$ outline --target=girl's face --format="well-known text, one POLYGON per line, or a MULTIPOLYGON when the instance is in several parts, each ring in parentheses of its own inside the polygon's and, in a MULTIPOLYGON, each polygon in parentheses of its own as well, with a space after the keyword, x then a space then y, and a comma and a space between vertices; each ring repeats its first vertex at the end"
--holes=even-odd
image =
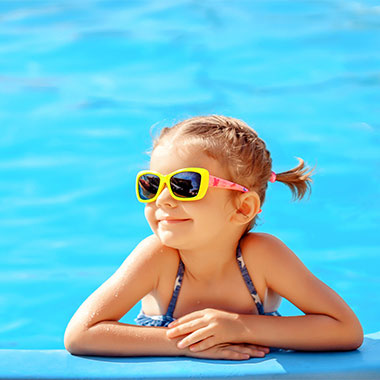
MULTIPOLYGON (((215 241, 214 239, 223 239, 231 224, 230 218, 235 209, 231 197, 230 190, 209 187, 204 199, 188 202, 178 201, 172 198, 166 185, 155 202, 146 204, 145 215, 150 226, 163 244, 177 249, 184 248, 189 249, 215 241)), ((150 169, 165 174, 187 167, 198 167, 207 169, 211 175, 226 179, 227 173, 220 163, 194 147, 175 146, 169 143, 164 143, 155 148, 151 157, 150 169)))

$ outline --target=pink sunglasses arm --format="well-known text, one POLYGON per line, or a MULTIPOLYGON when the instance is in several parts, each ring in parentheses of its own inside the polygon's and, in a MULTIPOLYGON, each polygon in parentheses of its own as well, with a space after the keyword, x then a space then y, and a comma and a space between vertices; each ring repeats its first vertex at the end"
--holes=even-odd
POLYGON ((210 175, 209 178, 209 186, 212 187, 218 187, 233 190, 237 190, 242 192, 246 192, 250 191, 246 188, 240 185, 221 178, 210 175))

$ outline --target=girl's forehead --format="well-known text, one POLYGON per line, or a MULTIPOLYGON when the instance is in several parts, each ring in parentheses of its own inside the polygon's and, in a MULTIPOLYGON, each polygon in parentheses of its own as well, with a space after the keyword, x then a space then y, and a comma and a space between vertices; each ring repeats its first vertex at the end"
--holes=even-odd
POLYGON ((160 144, 152 152, 150 164, 150 169, 160 172, 162 174, 167 174, 179 169, 190 167, 206 168, 212 175, 222 175, 224 171, 222 165, 216 159, 211 157, 201 149, 195 146, 178 146, 171 144, 160 144))

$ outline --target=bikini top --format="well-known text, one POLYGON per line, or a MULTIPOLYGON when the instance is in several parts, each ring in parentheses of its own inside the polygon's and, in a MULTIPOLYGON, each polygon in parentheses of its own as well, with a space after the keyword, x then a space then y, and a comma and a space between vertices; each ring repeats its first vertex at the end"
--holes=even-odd
MULTIPOLYGON (((140 312, 135 321, 138 325, 167 327, 175 319, 173 315, 179 293, 182 285, 184 270, 184 265, 181 259, 180 261, 172 297, 167 310, 166 314, 154 316, 144 314, 142 310, 140 312)), ((256 305, 259 315, 264 315, 279 316, 281 315, 277 311, 265 313, 261 300, 254 286, 243 259, 241 249, 239 244, 236 251, 236 258, 244 280, 256 305)))

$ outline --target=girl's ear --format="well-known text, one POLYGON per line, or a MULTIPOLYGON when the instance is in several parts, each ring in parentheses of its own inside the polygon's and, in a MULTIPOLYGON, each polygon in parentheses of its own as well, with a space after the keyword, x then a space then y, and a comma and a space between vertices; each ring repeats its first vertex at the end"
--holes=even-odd
POLYGON ((236 209, 231 217, 231 221, 238 224, 247 224, 260 212, 260 208, 261 204, 260 199, 258 195, 255 191, 251 191, 244 193, 240 194, 236 201, 236 209))

